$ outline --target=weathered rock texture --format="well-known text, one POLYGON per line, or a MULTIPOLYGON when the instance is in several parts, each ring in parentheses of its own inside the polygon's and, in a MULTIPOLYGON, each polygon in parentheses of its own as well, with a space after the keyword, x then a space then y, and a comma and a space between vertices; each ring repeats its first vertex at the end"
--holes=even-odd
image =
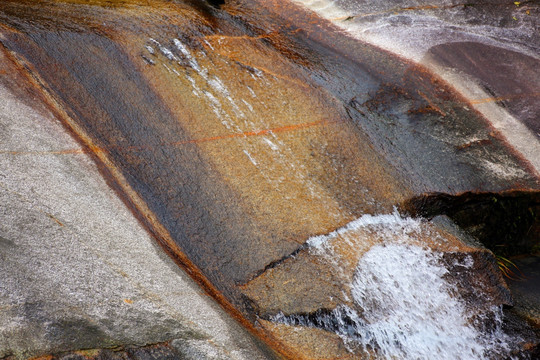
MULTIPOLYGON (((454 194, 466 192, 535 191, 540 187, 534 161, 507 143, 505 136, 432 71, 340 34, 332 24, 287 1, 232 1, 216 8, 199 1, 126 1, 112 6, 108 1, 7 1, 0 3, 1 42, 10 58, 59 120, 81 140, 82 148, 42 150, 43 155, 91 153, 107 180, 162 245, 217 300, 282 355, 294 358, 315 356, 302 350, 321 339, 327 345, 315 357, 334 358, 344 350, 335 334, 320 329, 288 327, 266 321, 268 315, 286 309, 288 313, 332 309, 337 303, 331 301, 348 280, 362 254, 337 241, 336 248, 343 256, 343 276, 333 279, 327 265, 311 258, 306 250, 307 239, 337 230, 366 214, 392 213, 394 207, 424 193, 440 192, 454 194), (312 278, 312 292, 300 294, 288 290, 286 280, 302 282, 312 278)), ((434 237, 417 234, 417 241, 451 256, 470 252, 485 260, 483 268, 493 282, 495 304, 506 303, 507 290, 495 270, 493 257, 483 249, 471 245, 437 222, 428 222, 421 227, 434 237)), ((381 240, 369 234, 351 234, 367 248, 381 240)))
MULTIPOLYGON (((449 84, 467 101, 467 106, 481 113, 499 136, 512 146, 514 150, 527 160, 537 174, 540 168, 540 71, 539 3, 534 1, 470 1, 464 2, 449 0, 432 1, 414 0, 383 2, 341 0, 313 1, 296 0, 295 2, 311 9, 354 37, 420 64, 449 84)), ((520 192, 492 193, 474 187, 473 192, 424 194, 407 201, 425 199, 427 207, 419 211, 425 215, 437 206, 439 213, 447 213, 459 224, 504 256, 536 252, 540 236, 538 192, 521 194, 520 192)), ((511 166, 484 163, 484 170, 496 173, 499 178, 509 180, 520 170, 511 166)), ((469 148, 483 149, 492 140, 478 133, 458 147, 462 149, 469 148)), ((532 316, 531 321, 538 323, 538 316, 532 316)), ((527 299, 527 308, 532 305, 527 299)))
POLYGON ((266 355, 258 349, 256 341, 197 286, 160 248, 106 183, 84 149, 64 130, 57 117, 45 106, 36 90, 21 76, 2 50, 0 58, 0 177, 0 358, 19 359, 42 355, 57 354, 59 358, 69 351, 108 348, 112 350, 83 352, 79 357, 101 354, 107 358, 121 357, 124 347, 132 359, 150 358, 158 351, 151 347, 139 349, 145 345, 171 341, 168 352, 180 359, 182 353, 200 354, 189 359, 266 359, 266 355))
MULTIPOLYGON (((540 147, 538 125, 540 79, 537 69, 540 65, 540 38, 538 34, 540 8, 535 1, 514 2, 505 0, 464 2, 449 0, 432 1, 409 0, 375 3, 369 1, 329 0, 314 2, 307 0, 294 0, 298 3, 312 9, 355 37, 421 64, 449 83, 463 96, 468 99, 470 107, 482 113, 499 133, 540 172, 540 147)), ((501 177, 509 176, 509 170, 493 167, 491 171, 497 171, 501 177)), ((477 138, 476 143, 489 139, 477 138)))

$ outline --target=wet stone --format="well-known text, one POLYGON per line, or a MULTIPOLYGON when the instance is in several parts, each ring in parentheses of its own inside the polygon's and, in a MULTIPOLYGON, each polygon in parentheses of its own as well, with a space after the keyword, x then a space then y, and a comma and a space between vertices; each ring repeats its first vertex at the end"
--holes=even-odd
POLYGON ((520 314, 527 319, 540 331, 540 255, 537 253, 536 255, 519 257, 512 260, 515 265, 512 269, 516 279, 508 279, 507 281, 516 301, 513 311, 520 314))
MULTIPOLYGON (((116 355, 150 360, 159 357, 258 359, 279 355, 288 358, 350 358, 371 351, 390 351, 392 358, 403 358, 403 348, 416 355, 427 349, 406 347, 405 331, 394 332, 397 342, 383 336, 399 326, 378 330, 376 325, 387 320, 400 324, 394 313, 407 319, 413 335, 425 330, 414 314, 430 309, 428 319, 445 349, 457 353, 466 345, 469 354, 484 350, 499 333, 484 332, 484 343, 475 343, 477 332, 467 321, 489 306, 492 328, 501 305, 511 304, 492 253, 436 222, 398 214, 394 206, 434 191, 451 197, 467 192, 535 191, 540 185, 533 159, 515 145, 516 136, 532 155, 537 155, 527 127, 506 142, 505 126, 498 126, 487 110, 506 115, 495 86, 487 109, 468 93, 462 92, 430 63, 412 63, 387 51, 389 43, 368 44, 343 35, 333 24, 287 1, 228 1, 218 9, 203 1, 126 0, 109 7, 108 1, 5 1, 0 2, 0 34, 3 70, 1 111, 0 198, 8 206, 0 208, 0 268, 8 279, 0 310, 10 323, 0 327, 0 356, 16 353, 17 358, 74 351, 84 348, 118 348, 116 355), (258 343, 203 294, 207 291, 265 344, 258 343), (59 123, 65 124, 84 147, 60 130, 59 123), (190 282, 176 264, 181 264, 199 283, 190 282), (362 331, 370 331, 375 340, 368 345, 362 331)), ((413 35, 417 30, 434 34, 429 26, 416 28, 406 17, 431 21, 421 4, 394 17, 392 3, 355 2, 376 15, 341 18, 327 2, 309 3, 324 10, 328 19, 358 24, 390 20, 383 28, 409 39, 415 52, 406 57, 420 61, 435 44, 413 35)), ((445 1, 434 11, 451 12, 459 8, 445 1)))

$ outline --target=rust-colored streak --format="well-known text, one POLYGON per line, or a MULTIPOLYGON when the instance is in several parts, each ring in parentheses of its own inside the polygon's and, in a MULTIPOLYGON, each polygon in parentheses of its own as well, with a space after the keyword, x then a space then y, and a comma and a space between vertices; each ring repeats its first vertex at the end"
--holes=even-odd
POLYGON ((109 157, 108 153, 96 145, 90 136, 77 124, 75 120, 66 113, 61 105, 47 90, 41 77, 31 64, 26 63, 15 54, 10 51, 0 41, 0 49, 13 64, 28 84, 37 90, 40 98, 63 124, 69 133, 81 144, 82 148, 74 151, 87 153, 98 166, 99 170, 107 183, 118 195, 135 217, 179 267, 186 271, 191 278, 214 299, 237 321, 255 336, 265 342, 275 353, 279 357, 291 359, 302 358, 295 350, 285 346, 269 332, 258 327, 246 318, 216 286, 209 281, 196 264, 194 264, 176 243, 170 233, 160 222, 154 213, 145 202, 126 180, 122 173, 109 157))
POLYGON ((65 226, 61 221, 57 219, 54 215, 47 213, 48 217, 50 218, 56 223, 60 226, 63 227, 65 226))
POLYGON ((287 132, 299 130, 312 127, 319 126, 333 122, 337 122, 338 120, 331 121, 327 120, 322 120, 320 121, 298 124, 287 125, 285 126, 268 129, 256 130, 245 132, 212 137, 185 141, 180 142, 172 143, 172 145, 180 145, 188 143, 199 143, 222 140, 235 138, 239 138, 264 135, 274 133, 287 132))
POLYGON ((518 94, 508 95, 496 97, 491 97, 480 99, 470 100, 471 104, 480 104, 494 102, 523 98, 532 97, 540 97, 540 92, 536 92, 538 93, 530 93, 518 94))
POLYGON ((446 113, 439 107, 433 103, 430 99, 430 98, 420 91, 418 91, 418 94, 429 104, 429 108, 435 111, 441 115, 446 117, 446 113))
POLYGON ((253 40, 262 39, 270 37, 270 34, 263 34, 265 35, 253 36, 244 35, 238 36, 218 35, 207 35, 203 37, 206 39, 214 39, 218 40, 229 39, 236 39, 253 40))
MULTIPOLYGON (((280 127, 258 130, 254 130, 246 132, 229 134, 190 140, 166 143, 162 144, 162 146, 179 146, 189 144, 211 142, 229 139, 259 136, 275 133, 289 132, 302 130, 308 128, 327 125, 328 124, 339 122, 341 120, 321 120, 313 122, 297 124, 293 124, 280 127)), ((78 149, 71 149, 52 151, 22 151, 4 150, 0 151, 0 154, 15 155, 61 155, 84 154, 89 153, 88 149, 84 148, 78 149)), ((135 146, 119 147, 107 147, 91 146, 91 151, 95 153, 102 152, 107 152, 113 149, 120 149, 131 151, 149 150, 154 147, 147 145, 133 145, 135 146)))
POLYGON ((46 355, 44 356, 40 356, 31 358, 30 360, 51 360, 55 358, 51 355, 46 355))

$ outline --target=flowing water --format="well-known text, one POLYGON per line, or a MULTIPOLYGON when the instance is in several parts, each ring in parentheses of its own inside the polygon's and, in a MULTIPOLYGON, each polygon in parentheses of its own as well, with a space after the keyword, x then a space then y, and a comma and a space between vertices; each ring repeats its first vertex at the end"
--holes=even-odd
MULTIPOLYGON (((385 171, 387 166, 348 120, 335 112, 335 100, 324 87, 320 92, 307 76, 296 78, 298 67, 266 44, 273 36, 243 36, 243 27, 223 32, 202 27, 193 35, 183 8, 177 15, 178 29, 168 23, 169 32, 132 34, 136 18, 129 16, 129 27, 109 37, 90 31, 57 30, 48 22, 35 29, 33 12, 27 25, 16 24, 33 36, 11 35, 13 47, 32 63, 58 99, 69 99, 71 112, 81 116, 70 124, 87 136, 103 163, 122 174, 115 179, 156 234, 162 234, 169 251, 184 255, 196 266, 187 265, 197 279, 209 279, 202 284, 239 308, 244 306, 241 291, 253 290, 274 269, 267 264, 288 264, 289 254, 297 249, 299 234, 318 234, 349 218, 351 213, 379 212, 378 204, 393 204, 404 195, 392 196, 403 187, 385 171), (71 76, 56 77, 58 67, 71 76), (111 39, 126 39, 121 47, 111 39), (262 269, 266 270, 256 279, 248 280, 262 269), (237 284, 247 284, 244 289, 237 292, 237 284)), ((394 214, 374 216, 366 215, 329 234, 308 240, 308 254, 325 260, 345 286, 342 305, 308 315, 276 315, 272 321, 322 328, 336 333, 348 348, 371 359, 474 359, 507 358, 519 340, 503 333, 501 308, 473 305, 456 290, 448 266, 473 269, 475 259, 464 256, 449 266, 437 244, 445 241, 426 230, 424 222, 394 214), (431 234, 433 248, 421 244, 431 234)), ((315 6, 329 19, 347 17, 347 12, 327 1, 303 1, 306 5, 315 6)), ((294 297, 283 295, 284 302, 295 302, 294 297)), ((95 28, 105 23, 99 16, 95 28)), ((299 264, 300 272, 312 268, 299 264)), ((118 21, 116 12, 109 19, 118 21)), ((36 13, 47 13, 38 7, 36 13)))
MULTIPOLYGON (((422 228, 421 221, 409 218, 402 218, 396 213, 387 215, 375 216, 366 215, 332 234, 311 238, 308 243, 313 253, 330 259, 338 272, 341 260, 330 242, 336 235, 348 242, 347 232, 368 229, 381 235, 382 242, 372 247, 361 256, 350 287, 353 305, 342 305, 330 312, 316 314, 312 316, 286 316, 280 314, 273 320, 283 323, 324 328, 336 332, 351 350, 362 352, 366 358, 381 359, 495 359, 511 358, 512 349, 520 342, 519 338, 508 335, 502 330, 503 314, 500 306, 487 306, 482 309, 472 306, 462 297, 448 277, 449 271, 442 258, 442 253, 419 245, 414 239, 422 228)), ((470 255, 455 261, 454 266, 471 269, 475 261, 470 255)), ((366 239, 352 239, 361 245, 366 239)), ((484 294, 486 301, 490 295, 484 294)))
MULTIPOLYGON (((377 246, 370 250, 360 261, 352 287, 355 304, 366 310, 355 337, 366 349, 370 348, 377 349, 383 358, 422 359, 482 359, 493 353, 503 354, 507 349, 507 338, 498 325, 492 333, 481 333, 474 325, 474 314, 467 309, 467 304, 454 293, 450 284, 443 279, 448 270, 440 265, 439 254, 414 246, 392 244, 385 246, 377 246)), ((499 319, 502 311, 498 308, 494 308, 481 316, 499 319)), ((467 262, 462 266, 471 266, 467 262)))

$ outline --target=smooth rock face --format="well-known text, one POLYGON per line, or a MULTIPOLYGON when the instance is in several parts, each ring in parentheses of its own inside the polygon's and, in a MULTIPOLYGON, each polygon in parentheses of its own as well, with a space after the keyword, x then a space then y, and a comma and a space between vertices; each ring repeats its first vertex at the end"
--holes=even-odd
MULTIPOLYGON (((401 0, 374 4, 370 1, 356 0, 332 0, 327 2, 335 5, 334 11, 339 11, 343 17, 333 17, 332 21, 341 21, 351 23, 364 33, 365 40, 385 42, 384 46, 398 51, 401 55, 420 61, 425 53, 433 46, 460 41, 472 41, 493 45, 497 44, 507 49, 519 49, 519 51, 536 57, 540 50, 540 40, 535 32, 538 22, 538 4, 533 1, 515 3, 502 0, 489 1, 475 0, 465 3, 449 0, 426 1, 422 0, 401 0), (391 44, 390 38, 396 40, 391 44)), ((315 4, 312 5, 300 0, 299 2, 315 8, 315 4)))
MULTIPOLYGON (((435 1, 410 0, 374 3, 370 1, 330 0, 317 2, 298 0, 296 2, 314 11, 354 37, 421 64, 449 84, 465 98, 469 106, 483 115, 500 137, 510 144, 530 165, 536 173, 540 173, 540 106, 540 37, 538 33, 540 8, 538 2, 480 1, 461 2, 441 0, 435 1)), ((509 211, 507 216, 516 217, 510 222, 519 231, 523 230, 514 224, 527 218, 535 218, 534 223, 523 229, 527 234, 508 250, 502 243, 510 235, 489 223, 498 216, 470 226, 473 233, 490 232, 486 245, 504 246, 501 251, 509 256, 537 244, 540 237, 538 225, 538 200, 532 200, 531 209, 524 208, 527 214, 522 214, 518 211, 509 211), (487 225, 493 228, 483 230, 487 225)), ((484 170, 493 172, 501 179, 510 179, 521 171, 515 166, 484 162, 484 170)), ((457 148, 476 148, 478 152, 486 150, 483 145, 490 144, 491 135, 477 133, 457 148)), ((479 203, 475 205, 455 209, 468 215, 474 209, 488 209, 490 205, 479 203)), ((536 324, 539 318, 533 315, 530 320, 536 324)), ((463 220, 457 222, 465 225, 471 219, 463 220)), ((534 193, 531 198, 539 195, 534 193)))
MULTIPOLYGON (((445 81, 426 68, 400 59, 378 48, 341 35, 332 24, 286 1, 230 2, 216 9, 203 2, 128 1, 112 6, 106 1, 5 1, 0 4, 0 40, 34 91, 85 147, 45 148, 36 152, 7 149, 4 154, 10 162, 21 156, 82 156, 86 152, 92 155, 104 176, 165 249, 223 305, 283 356, 294 358, 355 356, 355 349, 344 345, 340 333, 313 321, 306 326, 280 323, 274 316, 278 314, 301 318, 332 312, 344 305, 353 307, 349 289, 362 256, 372 248, 396 241, 434 253, 444 275, 473 279, 477 271, 485 281, 463 289, 463 295, 481 291, 491 305, 509 304, 508 292, 490 254, 443 222, 400 219, 394 207, 422 194, 436 192, 455 194, 465 192, 536 191, 540 185, 534 162, 507 142, 503 131, 467 104, 445 81), (324 238, 333 251, 322 257, 311 252, 316 238, 324 238), (328 344, 314 354, 304 350, 312 344, 328 344), (421 230, 403 233, 410 223, 421 230), (456 270, 457 264, 470 270, 456 270)), ((133 251, 133 259, 160 264, 147 249, 114 240, 105 244, 118 250, 109 266, 116 266, 123 251, 133 251)), ((64 213, 93 219, 84 213, 86 200, 73 203, 60 186, 54 196, 70 205, 52 225, 67 224, 64 213)), ((80 231, 94 237, 104 232, 108 239, 123 238, 133 230, 130 222, 119 233, 102 231, 96 224, 80 231)), ((149 305, 143 309, 160 316, 149 333, 162 333, 173 321, 149 305)), ((6 225, 29 222, 10 213, 16 206, 6 209, 6 225)), ((94 254, 60 249, 79 261, 94 254)), ((59 268, 57 282, 81 267, 59 268)), ((95 330, 96 341, 107 342, 112 335, 95 330)), ((151 277, 141 280, 140 286, 151 286, 158 281, 151 277)), ((52 177, 66 174, 46 164, 52 177)), ((98 212, 102 224, 111 222, 105 212, 98 212)), ((35 165, 23 167, 25 175, 39 168, 35 165)), ((1 241, 10 247, 14 233, 1 241)), ((99 280, 118 275, 99 274, 99 280)), ((99 314, 105 323, 111 314, 99 314)), ((72 219, 73 227, 85 222, 72 219)), ((57 329, 75 329, 69 324, 57 329)), ((75 336, 71 344, 83 341, 75 336)), ((118 342, 131 341, 127 335, 118 342)))
MULTIPOLYGON (((159 247, 102 178, 96 166, 82 148, 63 128, 56 117, 51 113, 2 51, 0 55, 0 71, 2 75, 0 90, 0 299, 0 358, 20 358, 85 349, 115 348, 120 346, 133 347, 131 351, 152 354, 150 350, 136 350, 141 346, 173 340, 172 345, 188 351, 205 351, 209 358, 256 359, 268 358, 258 349, 255 341, 193 282, 159 247)), ((173 352, 178 359, 182 352, 173 352)), ((114 357, 114 352, 102 356, 114 357)))
MULTIPOLYGON (((452 68, 473 78, 481 85, 490 96, 483 101, 487 102, 491 100, 496 102, 498 106, 505 108, 515 117, 523 122, 533 134, 540 138, 540 122, 538 118, 540 111, 540 74, 537 70, 540 66, 540 59, 518 52, 499 47, 472 42, 454 42, 431 47, 427 53, 426 58, 448 68, 452 68)), ((476 100, 479 104, 482 99, 476 100)))
MULTIPOLYGON (((540 38, 538 34, 540 8, 537 2, 481 1, 460 2, 443 0, 437 1, 409 0, 375 3, 369 1, 335 0, 313 1, 295 0, 300 4, 309 8, 355 37, 425 66, 451 85, 469 101, 471 107, 480 112, 503 137, 532 165, 536 172, 540 172, 540 144, 538 128, 538 98, 540 94, 540 81, 537 69, 540 61, 540 38)), ((491 167, 503 177, 510 175, 508 169, 491 167)), ((487 137, 478 137, 475 142, 487 141, 487 137)))
POLYGON ((519 314, 531 320, 538 329, 540 326, 540 309, 538 305, 540 294, 540 266, 538 265, 540 261, 540 256, 535 256, 523 257, 514 261, 520 272, 516 275, 521 276, 509 281, 509 285, 516 300, 516 306, 514 310, 519 314))

